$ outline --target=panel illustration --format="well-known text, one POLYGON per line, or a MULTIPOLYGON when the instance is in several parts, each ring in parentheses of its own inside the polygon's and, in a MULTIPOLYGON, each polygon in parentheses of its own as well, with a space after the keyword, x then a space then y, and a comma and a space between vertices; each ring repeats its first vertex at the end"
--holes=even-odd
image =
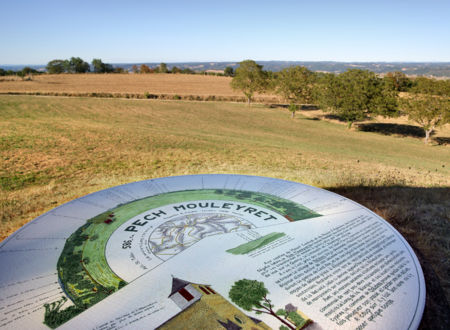
POLYGON ((205 189, 172 192, 153 196, 115 207, 89 220, 69 237, 57 264, 59 280, 66 295, 75 306, 71 306, 68 313, 59 302, 53 308, 47 307, 45 323, 53 327, 80 313, 126 285, 126 281, 118 275, 121 268, 127 268, 126 264, 121 258, 118 269, 112 269, 105 253, 108 242, 113 241, 114 232, 123 227, 121 233, 128 234, 110 253, 117 255, 117 250, 133 251, 132 242, 137 240, 137 235, 143 232, 146 241, 145 258, 138 261, 132 251, 127 257, 134 265, 138 262, 140 272, 125 278, 131 280, 136 277, 187 248, 206 236, 221 234, 254 228, 273 223, 274 220, 284 222, 301 220, 321 216, 307 208, 291 201, 267 194, 247 191, 223 189, 205 189), (159 220, 165 220, 156 227, 150 225, 159 220), (128 221, 143 213, 142 219, 128 221), (153 257, 153 263, 143 262, 153 257), (60 323, 49 320, 58 319, 60 323), (171 206, 169 210, 166 209, 167 205, 171 206), (146 229, 152 227, 152 232, 146 229))
POLYGON ((425 295, 423 275, 415 255, 400 234, 382 219, 363 207, 341 196, 307 185, 270 178, 235 175, 193 175, 148 180, 111 188, 82 197, 49 211, 27 224, 0 244, 0 328, 47 329, 51 328, 72 329, 133 329, 140 328, 181 329, 187 327, 224 329, 306 329, 310 330, 359 328, 375 329, 380 328, 417 329, 423 311, 425 295))

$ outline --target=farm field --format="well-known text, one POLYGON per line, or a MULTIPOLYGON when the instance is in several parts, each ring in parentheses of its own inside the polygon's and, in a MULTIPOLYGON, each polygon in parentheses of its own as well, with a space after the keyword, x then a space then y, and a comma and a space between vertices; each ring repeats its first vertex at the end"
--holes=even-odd
MULTIPOLYGON (((348 197, 370 208, 394 225, 417 250, 427 277, 427 290, 436 296, 426 303, 429 309, 423 319, 436 318, 445 311, 440 303, 450 298, 449 262, 450 240, 449 212, 450 208, 450 148, 446 145, 425 146, 420 138, 354 130, 347 130, 345 125, 323 120, 314 120, 303 110, 292 120, 287 110, 254 104, 250 109, 241 103, 172 101, 127 99, 46 97, 2 95, 0 101, 0 229, 1 240, 35 217, 63 203, 95 191, 129 182, 165 176, 204 173, 230 173, 267 176, 305 183, 331 190, 348 197)), ((229 78, 200 76, 206 82, 206 78, 223 79, 228 89, 229 78)), ((448 138, 447 127, 439 134, 448 138)), ((0 82, 0 92, 5 88, 6 81, 0 82)), ((19 82, 23 84, 38 82, 39 76, 30 82, 19 82)), ((151 77, 158 75, 141 75, 151 77)))
POLYGON ((47 74, 43 75, 35 75, 31 81, 22 80, 15 77, 4 77, 0 84, 0 91, 33 92, 39 91, 44 92, 63 92, 84 93, 97 92, 120 93, 141 93, 150 92, 154 93, 185 94, 207 95, 211 94, 229 96, 240 96, 239 92, 233 91, 229 85, 231 78, 227 77, 210 76, 179 74, 176 75, 172 74, 60 74, 52 75, 47 74))
MULTIPOLYGON (((182 74, 62 74, 50 75, 34 75, 32 80, 23 80, 17 77, 0 77, 0 93, 36 93, 58 95, 87 95, 107 93, 115 97, 144 97, 145 92, 157 95, 184 96, 198 96, 204 98, 211 96, 232 99, 240 99, 244 96, 238 91, 232 90, 230 86, 231 77, 182 74)), ((274 100, 272 95, 257 96, 261 100, 267 99, 274 100)))

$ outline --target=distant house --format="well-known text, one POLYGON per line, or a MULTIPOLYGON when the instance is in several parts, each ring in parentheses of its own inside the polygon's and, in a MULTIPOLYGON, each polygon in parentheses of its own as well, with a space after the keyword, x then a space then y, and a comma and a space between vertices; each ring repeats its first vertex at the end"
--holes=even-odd
POLYGON ((201 329, 221 329, 234 330, 245 329, 264 330, 271 329, 265 323, 255 318, 249 317, 223 297, 212 289, 209 285, 201 284, 196 284, 173 277, 172 282, 172 289, 169 297, 180 309, 179 313, 159 327, 158 329, 201 329))

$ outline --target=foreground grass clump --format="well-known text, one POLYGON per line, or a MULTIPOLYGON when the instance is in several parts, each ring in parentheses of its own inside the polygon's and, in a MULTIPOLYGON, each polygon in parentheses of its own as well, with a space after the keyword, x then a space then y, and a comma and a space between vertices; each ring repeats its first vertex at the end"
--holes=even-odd
POLYGON ((364 204, 388 220, 406 236, 436 271, 447 298, 450 299, 449 266, 450 236, 449 224, 450 196, 450 148, 446 145, 427 147, 419 138, 387 136, 372 132, 348 131, 344 125, 297 116, 293 121, 284 110, 255 105, 249 109, 244 104, 171 101, 81 98, 60 98, 21 96, 0 96, 0 231, 2 240, 28 221, 58 205, 98 190, 129 182, 165 176, 204 173, 229 173, 268 176, 300 182, 330 189, 364 204))

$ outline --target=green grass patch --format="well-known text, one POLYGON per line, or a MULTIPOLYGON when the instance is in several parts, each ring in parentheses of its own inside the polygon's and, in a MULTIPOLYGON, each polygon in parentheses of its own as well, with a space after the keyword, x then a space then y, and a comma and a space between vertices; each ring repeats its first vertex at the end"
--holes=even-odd
POLYGON ((0 189, 7 191, 12 191, 21 189, 27 186, 36 185, 42 185, 48 183, 49 177, 45 173, 41 173, 37 172, 38 173, 15 173, 10 175, 6 175, 0 176, 0 189))
POLYGON ((264 236, 246 243, 240 245, 234 248, 225 251, 232 254, 237 255, 247 254, 268 244, 286 235, 283 233, 271 233, 264 236))

